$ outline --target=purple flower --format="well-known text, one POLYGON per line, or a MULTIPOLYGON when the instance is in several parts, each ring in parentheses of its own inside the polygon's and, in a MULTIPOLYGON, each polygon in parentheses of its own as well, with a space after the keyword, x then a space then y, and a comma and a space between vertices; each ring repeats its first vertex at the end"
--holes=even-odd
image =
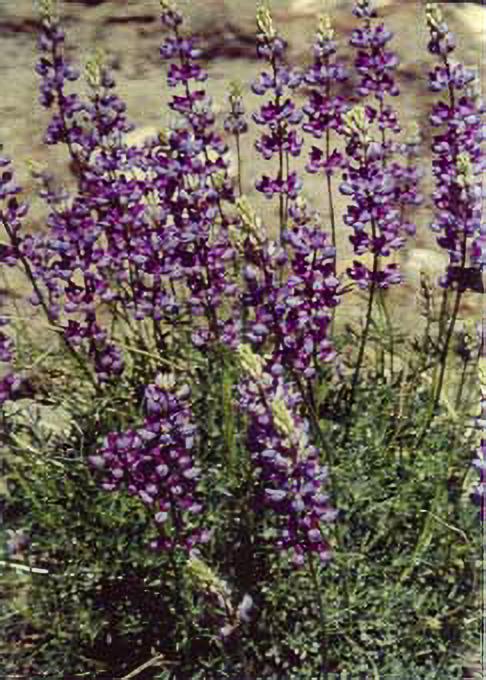
POLYGON ((199 500, 197 488, 201 470, 195 466, 192 453, 196 439, 196 427, 193 423, 189 401, 190 391, 186 385, 176 391, 172 380, 159 376, 155 383, 148 386, 145 392, 145 419, 140 429, 130 429, 120 433, 110 433, 106 438, 102 447, 90 459, 91 465, 102 473, 102 487, 109 491, 124 487, 132 495, 136 496, 152 509, 159 532, 159 537, 152 547, 169 550, 179 547, 190 551, 197 543, 204 542, 206 534, 202 529, 195 528, 192 517, 200 514, 203 507, 199 500))
POLYGON ((445 288, 455 286, 459 292, 468 288, 467 277, 462 275, 469 253, 472 263, 484 268, 484 228, 481 209, 482 195, 481 177, 485 167, 485 157, 481 146, 485 138, 481 117, 486 111, 486 107, 481 99, 475 95, 472 88, 462 93, 463 88, 474 80, 474 73, 466 70, 461 64, 452 65, 449 56, 455 49, 455 42, 438 6, 430 3, 427 10, 427 22, 431 37, 428 47, 430 52, 439 56, 441 63, 429 73, 429 84, 432 91, 447 91, 449 101, 439 101, 433 107, 429 119, 432 127, 442 127, 442 132, 433 136, 432 150, 433 154, 433 173, 436 179, 436 188, 433 194, 435 217, 430 229, 438 234, 437 243, 449 253, 449 267, 438 283, 445 288))
MULTIPOLYGON (((370 107, 355 106, 345 117, 345 133, 349 139, 346 150, 350 159, 342 176, 343 180, 340 186, 340 192, 353 198, 354 203, 349 206, 344 217, 344 222, 353 229, 354 234, 349 238, 357 255, 370 251, 376 258, 389 256, 392 250, 400 249, 405 244, 405 236, 414 233, 415 226, 405 220, 404 210, 405 204, 419 202, 421 197, 417 193, 415 184, 419 176, 410 166, 403 168, 397 163, 385 166, 383 146, 373 141, 370 135, 370 125, 375 116, 375 110, 370 107)), ((383 288, 401 281, 394 267, 386 267, 381 271, 371 271, 362 263, 348 270, 349 275, 363 288, 371 287, 373 283, 383 288)))
POLYGON ((288 202, 286 209, 285 202, 296 198, 301 188, 301 183, 294 172, 289 172, 288 155, 299 157, 303 142, 293 128, 301 122, 303 114, 295 105, 290 97, 286 96, 288 90, 292 91, 300 85, 303 76, 296 70, 290 69, 284 60, 286 44, 276 33, 269 10, 260 6, 257 13, 258 41, 257 50, 259 57, 267 61, 271 70, 260 74, 259 78, 252 85, 253 92, 261 96, 272 92, 272 99, 261 106, 259 112, 253 113, 253 120, 259 125, 264 126, 268 129, 255 144, 256 149, 267 161, 277 156, 280 168, 276 177, 262 176, 254 186, 270 200, 275 194, 279 194, 280 213, 280 240, 288 219, 288 202))
POLYGON ((224 128, 228 133, 239 136, 239 135, 244 134, 248 131, 248 125, 245 119, 245 110, 240 86, 236 83, 232 83, 229 98, 231 110, 229 114, 224 121, 224 128))
POLYGON ((247 442, 255 472, 256 487, 255 510, 260 513, 271 513, 274 517, 278 532, 275 544, 277 548, 290 552, 297 569, 305 562, 305 556, 315 552, 324 563, 330 558, 330 550, 324 535, 324 525, 334 520, 337 513, 329 507, 327 495, 323 491, 328 474, 319 462, 317 449, 309 443, 308 423, 298 415, 299 398, 291 385, 285 382, 276 364, 271 363, 266 364, 246 346, 240 346, 238 352, 245 374, 240 384, 240 408, 249 418, 247 442))

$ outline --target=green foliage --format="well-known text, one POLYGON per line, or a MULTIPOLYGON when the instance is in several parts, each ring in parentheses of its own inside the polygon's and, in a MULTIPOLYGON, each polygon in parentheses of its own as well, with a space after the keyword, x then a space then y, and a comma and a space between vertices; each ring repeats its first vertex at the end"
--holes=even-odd
MULTIPOLYGON (((328 677, 460 678, 460 650, 478 643, 476 556, 479 552, 475 513, 461 493, 461 471, 466 470, 472 451, 464 445, 463 426, 438 417, 421 449, 413 448, 423 422, 427 393, 416 376, 405 409, 400 395, 407 386, 404 378, 393 387, 383 376, 369 372, 358 393, 348 442, 339 446, 339 413, 332 413, 336 388, 330 383, 320 396, 328 403, 319 421, 324 439, 338 442, 333 451, 331 499, 340 512, 331 541, 334 554, 329 566, 316 569, 316 581, 308 571, 296 572, 283 556, 254 543, 255 530, 262 522, 250 509, 251 480, 241 432, 244 428, 232 406, 239 365, 228 360, 199 367, 199 382, 194 384, 194 408, 204 428, 206 523, 214 531, 203 558, 227 586, 233 609, 250 592, 255 612, 225 643, 219 634, 226 613, 185 570, 185 557, 178 555, 175 566, 166 554, 155 554, 147 547, 157 532, 142 503, 121 492, 105 493, 86 461, 106 432, 139 421, 140 403, 133 385, 138 381, 136 369, 101 398, 92 398, 69 358, 57 349, 39 363, 38 370, 44 381, 64 373, 79 390, 67 390, 60 379, 55 398, 35 407, 30 399, 15 403, 4 424, 9 444, 4 449, 3 522, 10 530, 23 529, 31 544, 2 562, 3 622, 2 666, 9 672, 64 677, 119 678, 160 654, 160 660, 140 673, 141 678, 229 678, 240 677, 313 679, 320 672, 322 635, 317 587, 322 599, 328 677)), ((273 525, 267 522, 265 530, 270 537, 273 525)))

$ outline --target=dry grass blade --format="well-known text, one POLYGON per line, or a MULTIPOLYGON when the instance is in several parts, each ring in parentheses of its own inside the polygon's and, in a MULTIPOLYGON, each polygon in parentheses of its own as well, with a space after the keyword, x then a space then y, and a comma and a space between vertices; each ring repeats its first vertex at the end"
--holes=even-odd
POLYGON ((161 666, 165 664, 163 655, 159 654, 158 655, 149 660, 126 675, 120 680, 131 680, 137 676, 145 670, 156 665, 161 666))

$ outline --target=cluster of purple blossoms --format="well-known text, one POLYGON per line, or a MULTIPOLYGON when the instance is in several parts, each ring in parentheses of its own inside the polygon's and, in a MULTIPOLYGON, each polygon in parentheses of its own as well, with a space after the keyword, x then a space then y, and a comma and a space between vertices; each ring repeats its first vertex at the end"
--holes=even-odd
POLYGON ((477 456, 472 463, 479 475, 479 480, 473 492, 472 497, 473 502, 480 506, 480 521, 486 521, 486 319, 483 319, 477 328, 479 344, 479 360, 478 365, 480 397, 480 412, 479 417, 474 420, 473 427, 478 430, 480 438, 480 444, 476 452, 477 456))
MULTIPOLYGON (((328 236, 312 222, 313 218, 304 200, 299 197, 289 208, 290 224, 284 235, 282 246, 262 236, 258 239, 248 234, 243 245, 245 264, 243 271, 244 290, 242 300, 245 317, 244 339, 257 351, 268 349, 272 354, 273 360, 291 373, 301 375, 306 379, 313 379, 317 362, 331 360, 336 354, 329 339, 330 309, 338 305, 340 299, 339 280, 335 277, 333 259, 336 250, 328 244, 328 236)), ((247 212, 246 221, 251 216, 247 212)), ((247 221, 246 228, 251 229, 247 221)))
POLYGON ((354 65, 360 76, 357 93, 362 99, 372 94, 378 102, 378 109, 366 104, 356 105, 341 116, 341 124, 337 131, 345 136, 347 160, 340 187, 340 193, 353 197, 354 204, 348 207, 343 221, 355 231, 350 240, 357 256, 371 251, 374 259, 373 270, 357 260, 347 273, 363 289, 374 287, 386 288, 401 281, 398 265, 393 264, 380 267, 379 258, 387 256, 404 245, 406 237, 415 233, 415 225, 406 219, 405 208, 408 204, 417 205, 422 199, 417 187, 422 173, 410 165, 410 156, 405 145, 405 153, 408 157, 407 163, 403 165, 395 161, 389 165, 390 156, 404 148, 386 139, 386 130, 397 133, 400 129, 395 111, 383 102, 385 95, 397 96, 399 92, 392 74, 398 63, 397 55, 383 48, 393 35, 382 23, 373 27, 371 19, 376 17, 376 11, 372 8, 369 0, 358 0, 352 12, 366 23, 364 27, 353 31, 349 44, 358 50, 354 65), (374 139, 370 132, 371 124, 376 122, 381 133, 381 141, 374 139))
POLYGON ((468 285, 465 273, 468 250, 473 264, 484 267, 485 263, 486 226, 481 223, 483 194, 481 178, 486 166, 484 152, 480 147, 486 138, 485 127, 480 120, 486 111, 485 103, 474 94, 471 88, 467 91, 466 86, 473 83, 475 76, 473 71, 464 68, 462 64, 452 64, 449 55, 455 50, 455 41, 437 5, 430 2, 427 6, 427 23, 430 31, 429 52, 440 57, 441 62, 429 74, 429 88, 435 92, 448 92, 448 100, 435 103, 429 118, 431 126, 443 128, 442 133, 433 136, 432 151, 435 157, 433 161, 433 172, 436 179, 436 187, 433 197, 436 213, 431 229, 438 234, 437 243, 449 253, 449 264, 446 275, 440 279, 440 285, 447 289, 456 283, 459 291, 465 291, 468 285))
MULTIPOLYGON (((10 159, 0 156, 0 223, 8 239, 7 243, 0 243, 0 265, 12 266, 16 264, 21 250, 21 237, 19 233, 22 218, 26 214, 28 209, 27 205, 19 202, 17 196, 21 190, 14 180, 13 172, 9 167, 11 163, 10 159)), ((12 372, 7 367, 7 371, 0 374, 0 407, 8 400, 17 399, 30 394, 30 388, 26 379, 20 375, 12 372)), ((14 345, 8 334, 4 332, 8 324, 8 318, 1 312, 4 302, 0 298, 0 365, 4 363, 10 365, 14 358, 14 345)))
MULTIPOLYGON (((114 175, 123 161, 121 135, 133 129, 124 116, 125 105, 111 91, 116 84, 103 66, 101 54, 88 61, 86 72, 90 93, 89 102, 83 102, 77 94, 67 95, 65 91, 66 81, 76 81, 80 74, 65 61, 63 46, 65 37, 49 3, 44 3, 39 47, 43 54, 36 69, 41 78, 41 103, 46 109, 56 108, 45 137, 46 144, 67 144, 79 185, 79 194, 70 201, 68 195, 61 196, 54 189, 45 173, 36 173, 43 187, 41 194, 52 209, 47 222, 49 229, 48 235, 29 238, 29 255, 36 279, 45 289, 44 295, 51 319, 60 320, 62 313, 68 317, 64 335, 66 342, 73 348, 81 346, 93 364, 99 381, 104 382, 120 374, 124 366, 120 350, 113 344, 98 322, 97 306, 102 302, 112 302, 124 297, 113 290, 113 282, 119 285, 126 280, 124 254, 119 242, 127 243, 120 232, 127 229, 127 218, 136 224, 136 214, 124 200, 124 196, 137 197, 134 186, 126 187, 114 175)), ((40 304, 38 291, 33 302, 40 304)))
POLYGON ((314 377, 316 361, 330 360, 335 354, 327 337, 330 321, 329 309, 338 304, 338 281, 334 275, 335 249, 328 244, 328 237, 317 224, 313 223, 304 201, 299 195, 301 182, 295 172, 289 173, 289 155, 299 156, 303 142, 294 128, 302 121, 303 116, 285 92, 300 86, 303 74, 291 70, 284 61, 286 43, 278 36, 268 9, 260 6, 257 15, 258 37, 258 55, 270 62, 271 72, 263 72, 251 88, 260 96, 272 91, 273 99, 262 107, 253 117, 257 124, 268 126, 269 134, 263 134, 255 146, 266 160, 278 156, 279 172, 275 179, 265 176, 257 182, 257 188, 270 198, 277 192, 280 197, 280 237, 277 244, 266 238, 246 238, 243 250, 245 265, 243 272, 244 285, 243 306, 246 311, 245 342, 250 342, 255 349, 262 349, 271 338, 273 360, 287 370, 301 374, 307 379, 314 377))
POLYGON ((401 211, 396 208, 395 197, 397 191, 396 183, 388 171, 383 165, 383 147, 369 136, 369 127, 377 112, 372 107, 356 106, 344 115, 345 131, 349 138, 346 150, 350 159, 340 187, 341 194, 353 197, 354 205, 349 205, 343 221, 354 229, 354 233, 350 238, 355 253, 359 255, 370 251, 374 257, 374 266, 372 271, 359 261, 355 261, 352 268, 348 269, 349 276, 356 281, 361 288, 375 286, 386 288, 402 280, 395 263, 379 269, 377 263, 379 257, 390 255, 392 249, 397 249, 403 246, 405 240, 402 232, 401 211))
POLYGON ((331 96, 333 84, 345 82, 348 78, 347 70, 342 64, 336 61, 333 57, 337 50, 337 44, 335 40, 329 17, 325 16, 320 19, 319 27, 313 47, 314 53, 314 61, 304 77, 304 82, 311 86, 308 103, 304 106, 303 111, 309 120, 303 124, 303 130, 311 134, 315 138, 320 140, 325 133, 326 139, 326 147, 325 154, 318 146, 312 146, 309 156, 309 162, 306 168, 308 172, 313 173, 322 172, 327 176, 331 177, 336 169, 344 167, 344 160, 342 154, 335 149, 331 152, 330 145, 330 132, 340 130, 342 125, 342 114, 349 110, 350 104, 341 96, 331 96))
POLYGON ((327 477, 326 469, 321 466, 317 449, 309 443, 308 422, 296 414, 300 398, 283 378, 279 365, 271 362, 267 363, 247 346, 243 345, 237 349, 245 376, 239 386, 240 394, 239 407, 249 418, 247 444, 255 470, 256 491, 255 498, 255 511, 260 512, 270 509, 277 517, 278 533, 276 544, 279 549, 291 552, 294 564, 299 567, 304 564, 306 555, 317 554, 323 562, 330 558, 329 546, 323 534, 323 524, 334 520, 337 512, 331 509, 328 503, 328 497, 323 490, 327 477))
POLYGON ((14 346, 10 337, 1 329, 6 327, 8 323, 8 319, 1 314, 1 308, 2 302, 0 299, 0 395, 0 409, 6 401, 21 398, 29 395, 30 390, 27 382, 23 377, 7 368, 6 373, 1 367, 2 364, 10 365, 14 358, 14 346))
POLYGON ((74 156, 73 145, 80 140, 82 133, 82 128, 76 124, 76 115, 84 110, 84 106, 77 94, 66 95, 65 90, 66 81, 74 82, 79 79, 80 72, 65 61, 63 46, 65 41, 65 34, 53 12, 52 3, 46 2, 41 7, 42 29, 38 45, 42 55, 36 66, 36 72, 42 77, 41 92, 39 102, 45 109, 51 109, 56 105, 57 111, 53 116, 44 138, 45 143, 54 145, 60 142, 66 143, 74 156))
MULTIPOLYGON (((193 39, 180 36, 181 16, 165 7, 161 21, 174 33, 161 48, 163 58, 177 57, 178 63, 169 66, 168 81, 170 86, 183 85, 185 96, 174 96, 170 106, 182 119, 182 125, 140 149, 124 145, 123 134, 133 129, 124 114, 125 106, 112 91, 115 85, 99 54, 87 64, 86 73, 91 95, 87 103, 65 92, 66 81, 75 81, 80 75, 64 61, 64 35, 48 1, 43 6, 40 48, 43 54, 36 69, 41 77, 41 104, 47 108, 57 107, 46 136, 47 144, 66 143, 78 179, 79 193, 69 202, 69 196, 56 191, 48 174, 37 171, 36 176, 42 184, 42 195, 52 209, 48 219, 48 234, 25 237, 23 244, 36 284, 32 302, 46 307, 49 320, 64 329, 64 339, 75 352, 79 350, 90 359, 100 383, 118 376, 124 369, 123 356, 99 321, 99 305, 107 305, 126 319, 152 319, 157 344, 164 346, 160 321, 184 323, 186 318, 202 317, 192 336, 198 348, 216 340, 236 345, 238 324, 235 305, 224 320, 218 313, 224 299, 237 296, 237 288, 229 273, 234 262, 234 253, 227 234, 228 221, 223 211, 223 201, 233 202, 234 198, 224 155, 227 148, 212 128, 214 121, 210 101, 203 90, 191 91, 190 80, 203 81, 207 75, 193 62, 199 55, 193 39)), ((9 245, 8 258, 18 259, 9 245)))
MULTIPOLYGON (((393 33, 382 24, 373 27, 371 19, 378 17, 376 11, 371 5, 371 0, 357 0, 353 10, 353 14, 364 21, 364 27, 353 31, 349 44, 358 50, 354 65, 360 76, 356 93, 361 97, 365 97, 371 94, 382 103, 385 93, 395 97, 399 95, 399 91, 392 74, 399 62, 396 54, 385 49, 385 44, 392 39, 393 33)), ((394 130, 398 127, 395 114, 390 107, 385 107, 381 112, 378 121, 381 129, 388 128, 394 130)))
POLYGON ((355 68, 359 75, 359 82, 356 90, 358 97, 365 98, 371 95, 377 100, 378 110, 374 113, 381 135, 381 144, 382 164, 387 170, 394 184, 393 201, 402 214, 397 230, 413 237, 416 229, 414 224, 407 222, 403 223, 403 213, 407 205, 419 205, 423 199, 418 190, 419 182, 424 172, 411 164, 411 159, 418 156, 416 148, 419 142, 416 134, 409 143, 399 144, 387 139, 387 131, 397 134, 401 131, 396 111, 389 105, 384 104, 385 95, 397 97, 400 93, 393 74, 399 64, 398 56, 394 52, 385 49, 386 44, 393 38, 393 33, 387 29, 383 23, 373 26, 371 19, 376 18, 376 11, 371 5, 371 0, 358 0, 353 10, 354 15, 364 20, 364 27, 353 31, 349 44, 358 50, 354 63, 355 68), (388 166, 389 157, 399 153, 407 158, 406 166, 394 161, 388 166))
POLYGON ((263 175, 256 183, 256 188, 270 200, 275 194, 280 196, 280 237, 282 237, 287 217, 284 213, 284 202, 296 199, 303 184, 295 172, 289 172, 288 156, 299 157, 303 142, 294 128, 301 122, 303 114, 296 106, 288 94, 302 83, 302 74, 296 70, 290 69, 284 59, 286 42, 276 33, 270 13, 266 7, 260 6, 257 13, 258 40, 257 51, 259 57, 268 61, 272 72, 263 72, 252 85, 252 91, 256 94, 262 96, 269 92, 273 93, 272 99, 261 106, 259 112, 252 114, 255 124, 269 128, 254 145, 257 150, 267 161, 277 155, 279 162, 279 169, 277 177, 263 175))
POLYGON ((180 546, 190 551, 196 544, 206 542, 209 533, 201 529, 195 529, 190 518, 201 513, 203 507, 198 498, 197 489, 200 471, 195 465, 192 453, 196 439, 196 431, 189 402, 190 390, 186 384, 175 391, 173 378, 160 375, 155 382, 146 388, 144 401, 145 419, 142 428, 107 434, 103 447, 89 459, 93 467, 104 472, 103 488, 110 491, 125 487, 130 495, 136 496, 154 510, 154 517, 159 529, 159 538, 151 546, 168 551, 180 546))
POLYGON ((164 206, 168 220, 165 237, 167 255, 165 269, 170 278, 184 280, 188 293, 187 300, 191 317, 199 317, 198 326, 191 337, 198 348, 208 347, 208 343, 221 342, 235 347, 238 331, 237 304, 229 304, 230 313, 224 314, 222 308, 223 299, 236 302, 238 287, 232 276, 236 255, 228 235, 229 218, 224 212, 224 203, 233 203, 235 199, 232 184, 228 173, 227 146, 213 128, 215 120, 211 100, 204 90, 192 90, 189 81, 204 82, 208 75, 195 61, 200 55, 195 39, 181 35, 182 16, 170 3, 163 1, 162 24, 173 33, 165 41, 160 50, 163 59, 177 58, 179 64, 170 64, 167 84, 171 87, 181 84, 184 88, 184 96, 173 96, 169 107, 182 117, 182 124, 170 133, 168 143, 171 150, 158 169, 152 165, 151 169, 155 171, 155 187, 163 189, 166 197, 164 206), (168 266, 173 266, 173 276, 168 270, 168 266))

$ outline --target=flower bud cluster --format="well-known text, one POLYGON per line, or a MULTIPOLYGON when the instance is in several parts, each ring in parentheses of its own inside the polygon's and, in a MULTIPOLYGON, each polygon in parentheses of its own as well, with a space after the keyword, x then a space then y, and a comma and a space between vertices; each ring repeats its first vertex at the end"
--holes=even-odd
POLYGON ((194 462, 193 451, 196 440, 196 430, 189 402, 190 390, 186 384, 176 390, 174 380, 160 375, 155 382, 145 389, 145 418, 142 427, 108 434, 101 449, 90 458, 91 466, 103 472, 102 488, 111 491, 124 486, 130 494, 138 497, 153 510, 160 536, 152 547, 169 551, 179 546, 190 551, 198 543, 207 540, 207 532, 194 529, 191 517, 200 514, 203 508, 199 500, 197 489, 200 471, 194 462))
POLYGON ((239 386, 241 411, 249 417, 247 444, 255 470, 256 483, 255 510, 262 513, 270 509, 276 518, 278 533, 275 545, 280 549, 291 552, 294 564, 298 567, 304 564, 306 554, 315 553, 325 562, 330 556, 328 544, 323 534, 323 524, 335 520, 336 512, 329 507, 327 495, 322 491, 328 474, 319 462, 317 449, 309 443, 308 422, 296 414, 300 399, 290 384, 285 382, 278 364, 267 362, 263 365, 261 357, 253 356, 250 348, 244 346, 237 349, 245 374, 239 386))

